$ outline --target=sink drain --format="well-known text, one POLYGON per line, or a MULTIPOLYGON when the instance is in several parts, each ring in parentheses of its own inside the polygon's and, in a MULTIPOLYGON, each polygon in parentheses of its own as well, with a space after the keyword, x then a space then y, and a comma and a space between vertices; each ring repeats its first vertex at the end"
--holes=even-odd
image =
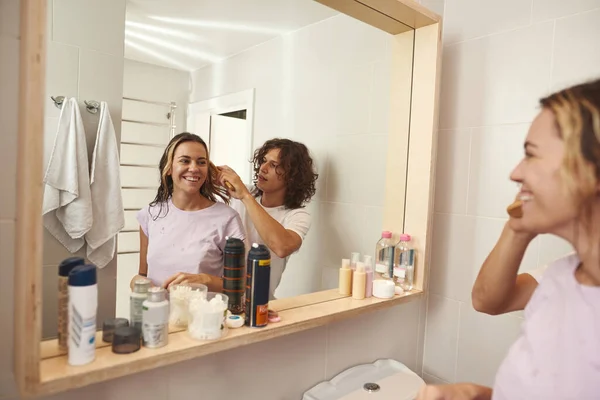
POLYGON ((380 386, 378 384, 374 383, 365 383, 363 387, 365 391, 370 392, 376 392, 380 390, 380 386))

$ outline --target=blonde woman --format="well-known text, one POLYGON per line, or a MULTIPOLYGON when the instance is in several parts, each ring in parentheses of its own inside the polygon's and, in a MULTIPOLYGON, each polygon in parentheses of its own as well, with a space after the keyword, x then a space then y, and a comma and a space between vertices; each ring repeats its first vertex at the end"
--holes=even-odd
POLYGON ((521 335, 513 345, 498 371, 493 389, 472 384, 460 384, 424 387, 419 396, 419 400, 506 399, 598 399, 600 395, 600 80, 559 91, 541 100, 542 110, 532 124, 524 146, 525 156, 512 173, 510 179, 521 184, 520 199, 523 203, 521 219, 509 221, 510 228, 520 233, 529 234, 551 233, 565 239, 573 245, 575 252, 552 263, 548 267, 525 308, 525 318, 521 335))
POLYGON ((155 198, 149 205, 138 212, 137 217, 140 227, 140 258, 139 273, 133 278, 131 283, 140 276, 146 276, 151 280, 153 285, 167 287, 171 284, 184 282, 201 283, 208 286, 209 291, 222 291, 223 251, 227 237, 234 237, 245 241, 245 232, 238 213, 228 206, 229 198, 225 189, 215 184, 218 172, 215 166, 210 162, 207 146, 199 136, 185 132, 175 136, 167 146, 161 159, 159 165, 161 183, 155 198))

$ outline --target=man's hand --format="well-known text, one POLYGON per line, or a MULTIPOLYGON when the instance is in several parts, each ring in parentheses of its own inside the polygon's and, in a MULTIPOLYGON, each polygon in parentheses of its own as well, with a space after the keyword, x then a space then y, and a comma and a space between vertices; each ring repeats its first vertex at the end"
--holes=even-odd
POLYGON ((419 392, 416 400, 490 400, 492 395, 492 390, 489 388, 473 384, 465 383, 457 383, 459 384, 439 385, 431 385, 423 386, 419 392))
POLYGON ((218 166, 217 168, 219 171, 218 181, 220 185, 226 187, 231 197, 236 198, 234 199, 242 200, 246 197, 251 195, 247 188, 242 181, 238 175, 234 170, 227 166, 218 166))

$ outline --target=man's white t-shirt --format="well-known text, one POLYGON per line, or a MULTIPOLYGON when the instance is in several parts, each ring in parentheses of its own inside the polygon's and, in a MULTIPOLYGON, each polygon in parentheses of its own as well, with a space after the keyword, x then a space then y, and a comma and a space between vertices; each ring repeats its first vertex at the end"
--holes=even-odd
MULTIPOLYGON (((256 200, 270 216, 282 225, 286 230, 290 230, 298 234, 303 241, 311 226, 311 215, 305 208, 291 209, 286 209, 285 206, 273 207, 264 207, 261 202, 261 198, 257 196, 256 200)), ((250 246, 254 243, 265 244, 263 240, 258 233, 250 217, 247 215, 245 207, 241 201, 232 198, 230 206, 239 213, 246 232, 247 245, 250 246)), ((269 249, 271 253, 270 294, 269 292, 269 299, 275 299, 274 294, 280 282, 288 260, 289 256, 283 259, 279 257, 269 249)))

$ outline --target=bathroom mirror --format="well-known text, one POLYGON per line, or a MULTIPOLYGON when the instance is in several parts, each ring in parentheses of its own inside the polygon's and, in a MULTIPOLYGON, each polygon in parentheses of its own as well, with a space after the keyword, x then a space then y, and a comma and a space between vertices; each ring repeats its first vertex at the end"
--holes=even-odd
MULTIPOLYGON (((39 1, 21 0, 21 25, 18 170, 15 272, 15 373, 22 395, 54 393, 311 328, 419 297, 426 288, 437 121, 437 103, 441 47, 441 19, 412 0, 263 0, 197 1, 57 0, 39 1), (152 200, 158 178, 158 159, 171 136, 186 129, 206 138, 217 163, 234 165, 248 184, 253 177, 243 158, 271 137, 284 137, 304 143, 310 149, 319 175, 316 194, 306 208, 312 215, 312 226, 299 252, 292 254, 271 306, 291 317, 264 330, 241 330, 222 341, 206 344, 191 342, 179 332, 172 335, 174 345, 152 353, 141 351, 131 358, 113 359, 109 349, 98 349, 96 361, 80 369, 70 368, 56 346, 58 263, 71 255, 87 256, 85 245, 71 253, 43 226, 44 179, 60 123, 61 103, 75 97, 85 133, 84 152, 92 161, 99 127, 109 114, 120 159, 118 166, 124 221, 116 236, 116 249, 98 273, 99 298, 98 325, 107 317, 128 314, 129 279, 137 270, 138 237, 135 212, 152 200), (382 229, 411 233, 416 254, 415 290, 391 301, 346 302, 336 291, 339 262, 353 251, 372 255, 382 229), (220 143, 236 142, 232 152, 220 143)), ((119 205, 118 196, 96 204, 119 205)), ((102 223, 110 223, 112 214, 107 212, 102 223)), ((72 183, 72 176, 58 176, 72 183)))
MULTIPOLYGON (((82 38, 78 33, 83 20, 62 20, 66 2, 50 2, 54 13, 49 16, 44 150, 45 172, 51 157, 68 157, 67 148, 52 153, 61 111, 54 102, 58 96, 77 98, 87 141, 88 164, 92 163, 102 113, 87 107, 91 101, 108 103, 121 163, 112 167, 119 172, 125 224, 116 237, 116 252, 98 271, 99 310, 97 327, 108 317, 129 317, 130 280, 138 273, 140 240, 137 212, 155 198, 159 181, 158 161, 172 135, 186 131, 200 135, 208 144, 212 162, 233 167, 247 184, 253 184, 252 153, 266 141, 280 136, 304 143, 311 152, 318 175, 316 193, 305 209, 312 215, 312 225, 299 251, 290 257, 274 297, 282 299, 337 287, 340 262, 354 252, 372 256, 383 229, 393 229, 383 223, 386 179, 392 179, 403 198, 408 150, 408 134, 398 139, 399 151, 393 155, 400 168, 386 172, 387 151, 390 139, 392 56, 395 36, 313 0, 174 0, 167 2, 128 0, 120 13, 110 6, 93 5, 97 12, 106 13, 111 32, 97 37, 82 38)), ((55 237, 54 228, 44 228, 42 337, 48 340, 57 336, 58 263, 76 254, 89 260, 90 244, 81 242, 81 249, 73 253, 55 237)), ((408 38, 399 63, 406 65, 404 79, 410 80, 414 44, 408 38)), ((92 227, 106 230, 118 224, 118 212, 93 219, 92 227)), ((92 203, 118 201, 108 188, 92 193, 92 203)), ((394 124, 408 133, 409 113, 403 113, 394 124)), ((410 104, 410 91, 406 89, 395 101, 410 104)), ((73 179, 74 170, 63 170, 56 179, 73 179)), ((77 224, 88 216, 76 214, 69 223, 77 224)), ((403 215, 404 201, 395 204, 399 215, 403 215)), ((407 33, 413 29, 397 22, 407 33)))

